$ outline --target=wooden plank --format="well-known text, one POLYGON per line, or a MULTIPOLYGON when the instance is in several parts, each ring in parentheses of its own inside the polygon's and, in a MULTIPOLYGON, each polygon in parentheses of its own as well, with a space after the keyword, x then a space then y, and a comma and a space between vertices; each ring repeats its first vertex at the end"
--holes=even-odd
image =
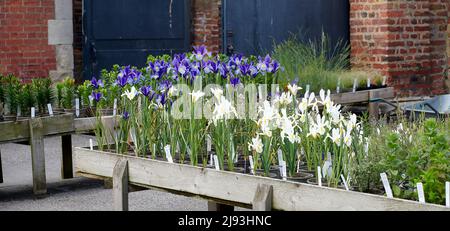
POLYGON ((252 209, 255 211, 270 211, 272 210, 272 206, 273 188, 271 185, 259 184, 258 184, 252 204, 252 209))
POLYGON ((1 152, 1 148, 0 151, 0 183, 3 183, 3 176, 2 167, 1 152))
POLYGON ((72 152, 72 137, 69 133, 69 135, 65 135, 61 136, 62 150, 61 172, 61 178, 64 179, 68 179, 73 178, 73 173, 72 152))
POLYGON ((106 177, 112 177, 115 164, 121 158, 128 160, 129 172, 129 182, 143 186, 154 187, 206 197, 216 201, 227 201, 251 207, 258 184, 273 185, 273 199, 272 208, 276 210, 445 210, 450 211, 449 209, 442 206, 430 204, 423 204, 413 201, 398 199, 390 199, 383 196, 362 193, 287 181, 263 177, 205 168, 176 164, 160 161, 130 156, 126 156, 75 147, 74 152, 74 165, 76 174, 91 174, 106 177))
POLYGON ((29 120, 30 137, 32 164, 33 186, 33 191, 35 195, 47 194, 46 182, 45 163, 44 145, 43 126, 42 119, 37 118, 29 120))
MULTIPOLYGON (((74 132, 73 118, 73 114, 63 114, 54 116, 35 118, 40 120, 43 125, 41 129, 43 136, 47 136, 74 132)), ((2 131, 0 134, 0 142, 5 142, 22 141, 26 140, 30 138, 29 123, 30 119, 25 120, 15 121, 0 122, 0 131, 2 131)))
POLYGON ((113 197, 114 209, 117 211, 128 211, 128 161, 125 159, 119 159, 116 164, 113 170, 113 197))
POLYGON ((394 90, 391 86, 386 88, 374 89, 372 90, 358 91, 354 93, 350 92, 346 92, 337 94, 332 94, 331 97, 332 101, 337 104, 344 104, 363 103, 368 103, 369 101, 369 92, 373 92, 373 94, 377 94, 379 98, 388 99, 394 98, 395 95, 394 90))
MULTIPOLYGON (((86 118, 75 118, 74 121, 74 126, 75 132, 80 133, 89 132, 95 129, 97 118, 95 117, 90 117, 86 118)), ((103 116, 102 119, 103 124, 104 124, 109 128, 111 128, 117 126, 117 120, 118 116, 103 116)))

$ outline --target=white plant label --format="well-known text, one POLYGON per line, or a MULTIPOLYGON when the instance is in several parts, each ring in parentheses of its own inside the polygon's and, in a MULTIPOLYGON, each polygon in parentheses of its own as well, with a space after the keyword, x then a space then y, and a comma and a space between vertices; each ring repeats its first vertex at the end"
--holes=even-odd
POLYGON ((117 99, 114 99, 113 106, 113 116, 116 116, 117 114, 117 99))
POLYGON ((253 157, 251 156, 249 156, 249 161, 251 174, 255 175, 253 174, 255 174, 254 168, 254 164, 253 157))
POLYGON ((354 79, 353 83, 353 87, 352 92, 355 93, 356 91, 357 83, 357 79, 354 79))
POLYGON ((164 148, 167 161, 170 163, 173 163, 173 161, 170 150, 171 146, 170 145, 166 145, 164 148))
POLYGON ((265 101, 263 93, 263 86, 258 86, 258 91, 261 102, 265 101))
POLYGON ((213 156, 215 155, 211 154, 210 155, 210 160, 209 164, 210 166, 214 166, 214 157, 213 156))
POLYGON ((217 155, 215 155, 213 156, 215 168, 216 170, 220 170, 219 160, 218 159, 217 155))
POLYGON ((280 172, 283 180, 286 180, 287 174, 286 162, 284 161, 281 162, 280 172))
POLYGON ((308 83, 305 88, 305 92, 309 92, 308 93, 310 92, 310 86, 308 83))
POLYGON ((79 117, 80 115, 80 100, 81 99, 77 98, 75 100, 75 109, 76 109, 75 113, 76 117, 79 117))
POLYGON ((19 106, 17 106, 17 116, 20 117, 21 115, 21 107, 19 106))
POLYGON ((367 80, 367 88, 370 88, 371 84, 371 80, 369 77, 367 80))
POLYGON ((387 84, 386 83, 387 77, 385 76, 383 76, 382 83, 383 86, 387 84))
POLYGON ((47 104, 48 111, 50 116, 53 116, 53 112, 51 104, 47 104))
POLYGON ((345 189, 348 191, 349 191, 349 188, 347 182, 344 177, 342 173, 340 176, 342 181, 343 181, 345 189))
POLYGON ((281 167, 283 161, 283 157, 282 152, 279 148, 277 152, 279 165, 281 167))
POLYGON ((93 99, 92 95, 89 95, 88 99, 89 97, 89 103, 92 108, 93 104, 93 99))
POLYGON ((446 192, 446 207, 450 207, 450 182, 446 182, 445 184, 446 192))
POLYGON ((300 158, 298 158, 297 163, 297 171, 295 172, 299 173, 300 171, 300 158))
POLYGON ((212 146, 211 142, 211 138, 208 134, 206 137, 207 149, 208 154, 210 151, 211 153, 212 146))
POLYGON ((425 197, 423 187, 423 185, 420 181, 418 184, 417 182, 416 188, 417 186, 418 198, 420 203, 425 203, 425 197))
POLYGON ((382 172, 384 173, 380 173, 380 176, 385 190, 388 198, 393 198, 393 194, 390 186, 389 181, 387 177, 386 173, 382 172))
POLYGON ((31 107, 31 118, 35 118, 35 107, 31 107))
POLYGON ((154 155, 156 155, 156 144, 153 144, 153 148, 152 153, 154 155))
POLYGON ((90 150, 93 150, 93 140, 91 139, 89 139, 90 150))
POLYGON ((321 181, 322 177, 321 168, 319 165, 317 168, 317 181, 319 186, 322 186, 322 179, 321 181))

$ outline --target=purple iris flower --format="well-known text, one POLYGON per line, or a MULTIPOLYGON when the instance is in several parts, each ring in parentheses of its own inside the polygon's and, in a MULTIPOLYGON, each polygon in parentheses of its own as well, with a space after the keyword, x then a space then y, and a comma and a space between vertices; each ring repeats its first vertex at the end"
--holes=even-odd
POLYGON ((124 111, 122 117, 124 120, 128 120, 129 116, 129 113, 126 111, 124 111))
POLYGON ((239 65, 239 70, 241 74, 245 76, 250 74, 250 66, 252 65, 248 64, 241 64, 243 65, 239 65))
POLYGON ((252 64, 254 63, 252 63, 249 68, 250 74, 254 79, 258 74, 259 72, 257 67, 252 64))
POLYGON ((231 77, 230 80, 230 82, 233 86, 234 87, 240 83, 240 81, 239 77, 231 77))
POLYGON ((94 89, 99 89, 97 88, 102 87, 104 86, 102 81, 101 79, 97 80, 94 76, 91 81, 91 85, 92 85, 94 89))
POLYGON ((152 90, 152 87, 150 86, 144 86, 140 88, 141 93, 145 96, 148 97, 152 90))
POLYGON ((243 55, 241 54, 235 54, 231 56, 230 59, 229 65, 232 66, 238 66, 242 64, 243 59, 243 55))
POLYGON ((208 74, 209 73, 216 73, 214 74, 218 73, 219 70, 218 65, 219 67, 218 63, 215 62, 211 60, 208 60, 205 65, 204 71, 208 74))
POLYGON ((97 102, 99 102, 100 101, 102 96, 101 92, 97 92, 93 91, 92 94, 93 99, 97 102))
POLYGON ((279 69, 280 68, 280 64, 277 61, 273 60, 273 62, 269 65, 268 72, 272 73, 276 73, 279 69))
POLYGON ((127 83, 127 76, 118 76, 116 83, 121 87, 124 87, 127 83))
POLYGON ((227 78, 227 75, 229 71, 226 64, 224 63, 220 63, 218 70, 219 68, 219 72, 223 79, 224 77, 224 79, 227 78))
POLYGON ((159 83, 158 87, 158 91, 159 90, 162 92, 164 92, 172 87, 172 82, 168 80, 163 80, 159 83))
POLYGON ((167 101, 167 98, 165 94, 163 92, 162 94, 158 94, 156 97, 156 103, 158 104, 165 105, 167 101))
POLYGON ((210 56, 211 54, 212 53, 208 52, 206 46, 202 45, 200 46, 196 46, 194 47, 194 51, 193 53, 196 59, 199 60, 203 60, 203 59, 206 55, 210 56))

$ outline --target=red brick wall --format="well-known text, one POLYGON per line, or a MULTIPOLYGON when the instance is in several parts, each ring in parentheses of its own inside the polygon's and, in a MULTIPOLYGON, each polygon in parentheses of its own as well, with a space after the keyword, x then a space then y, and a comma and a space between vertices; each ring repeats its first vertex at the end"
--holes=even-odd
POLYGON ((217 53, 221 50, 221 0, 192 0, 192 42, 194 46, 205 44, 210 52, 217 53))
POLYGON ((55 50, 54 46, 48 45, 47 28, 47 21, 54 18, 54 0, 0 0, 0 73, 5 74, 12 73, 27 81, 32 78, 37 77, 44 77, 48 76, 50 70, 56 69, 56 65, 55 50))
POLYGON ((379 1, 371 0, 350 0, 351 7, 350 18, 350 28, 352 64, 354 68, 366 68, 378 70, 384 75, 388 76, 388 83, 396 88, 397 94, 401 96, 442 94, 447 92, 445 81, 447 77, 447 70, 448 59, 446 53, 448 14, 447 0, 413 0, 409 1, 395 0, 383 0, 379 1))

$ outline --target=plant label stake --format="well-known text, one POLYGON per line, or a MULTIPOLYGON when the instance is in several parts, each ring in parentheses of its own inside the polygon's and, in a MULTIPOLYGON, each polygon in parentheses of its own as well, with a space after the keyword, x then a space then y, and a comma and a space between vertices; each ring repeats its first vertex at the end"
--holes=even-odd
POLYGON ((349 188, 347 182, 344 177, 342 173, 340 176, 342 181, 343 181, 345 189, 348 191, 349 191, 349 188))
POLYGON ((264 86, 260 85, 258 87, 259 98, 261 102, 264 102, 265 101, 263 93, 263 87, 264 86))
POLYGON ((206 137, 207 149, 207 153, 211 152, 211 148, 212 150, 211 146, 212 146, 211 142, 211 138, 208 134, 206 137))
POLYGON ((385 76, 383 76, 382 82, 382 86, 385 86, 386 84, 387 77, 385 76))
POLYGON ((117 114, 117 99, 114 99, 113 108, 113 116, 116 116, 117 114))
POLYGON ((450 207, 450 182, 446 182, 445 184, 446 192, 446 207, 450 207))
POLYGON ((388 198, 393 198, 392 190, 391 189, 388 178, 387 177, 386 173, 382 172, 384 173, 380 173, 380 176, 385 190, 388 198))
POLYGON ((152 152, 153 156, 156 156, 156 145, 154 142, 152 152))
POLYGON ((253 174, 255 174, 254 167, 253 157, 250 155, 249 158, 250 170, 251 174, 255 175, 253 174))
POLYGON ((79 117, 80 113, 80 100, 81 99, 77 98, 75 100, 75 106, 76 110, 75 113, 76 117, 79 117))
POLYGON ((357 79, 354 79, 353 83, 353 87, 352 92, 355 93, 356 91, 357 83, 357 79))
POLYGON ((88 99, 89 97, 89 104, 92 108, 93 104, 93 99, 92 95, 89 95, 88 99))
POLYGON ((423 185, 420 181, 416 186, 417 186, 418 198, 420 203, 425 203, 425 198, 424 194, 423 185))
POLYGON ((48 110, 50 116, 53 116, 53 112, 51 104, 47 104, 48 110))
POLYGON ((286 163, 285 161, 281 161, 280 172, 281 175, 283 180, 287 180, 286 163))
POLYGON ((369 77, 367 80, 367 88, 370 88, 371 84, 371 80, 369 77))
POLYGON ((19 106, 17 106, 17 116, 20 117, 21 115, 21 107, 19 106))
POLYGON ((213 156, 215 168, 216 170, 220 170, 219 160, 218 159, 217 155, 215 155, 213 156))
POLYGON ((176 152, 179 153, 180 153, 180 145, 178 141, 177 140, 176 148, 176 152))
POLYGON ((91 139, 89 139, 90 150, 93 150, 93 140, 91 139))
POLYGON ((35 107, 31 107, 31 118, 35 118, 35 107))
POLYGON ((170 163, 173 163, 173 161, 170 151, 170 145, 166 145, 164 148, 167 161, 170 163))
POLYGON ((211 152, 210 156, 210 160, 209 164, 210 166, 214 166, 214 156, 211 152))
POLYGON ((322 176, 321 172, 321 168, 319 165, 317 168, 317 181, 319 186, 322 186, 322 179, 321 181, 322 176))
POLYGON ((283 160, 283 157, 282 152, 279 148, 277 152, 278 157, 279 167, 281 168, 283 160))

